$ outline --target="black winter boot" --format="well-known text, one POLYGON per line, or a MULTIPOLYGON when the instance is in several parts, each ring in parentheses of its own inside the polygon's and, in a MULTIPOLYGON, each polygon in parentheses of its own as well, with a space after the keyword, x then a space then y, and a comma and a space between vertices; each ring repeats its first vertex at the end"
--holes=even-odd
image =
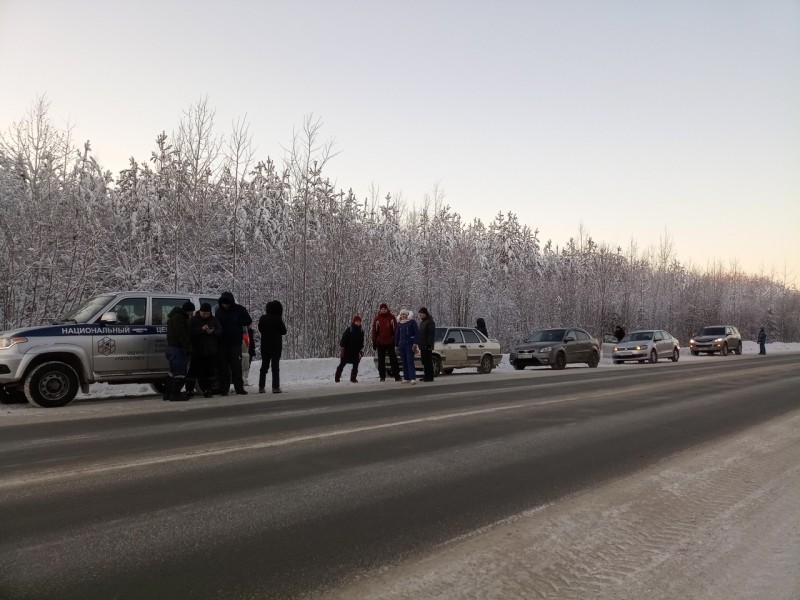
POLYGON ((171 400, 172 388, 172 377, 167 377, 164 383, 164 391, 162 397, 162 401, 167 401, 171 400))
POLYGON ((181 393, 181 389, 183 386, 184 378, 173 378, 172 391, 170 401, 185 401, 189 400, 189 396, 181 393))
POLYGON ((337 367, 335 374, 335 382, 339 384, 341 377, 343 371, 343 367, 337 367))

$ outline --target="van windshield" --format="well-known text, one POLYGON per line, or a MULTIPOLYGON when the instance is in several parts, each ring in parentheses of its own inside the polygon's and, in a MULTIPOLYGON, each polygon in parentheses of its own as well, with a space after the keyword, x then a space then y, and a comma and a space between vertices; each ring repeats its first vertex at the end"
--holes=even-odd
POLYGON ((110 294, 106 294, 91 298, 82 304, 66 313, 62 318, 54 322, 54 324, 66 323, 70 322, 75 323, 88 323, 90 319, 96 315, 101 309, 113 300, 115 296, 110 294))

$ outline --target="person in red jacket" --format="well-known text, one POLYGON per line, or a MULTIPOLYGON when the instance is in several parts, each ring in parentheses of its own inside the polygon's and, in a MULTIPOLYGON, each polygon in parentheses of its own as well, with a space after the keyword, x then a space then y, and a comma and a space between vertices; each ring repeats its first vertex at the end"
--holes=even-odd
POLYGON ((379 306, 379 310, 373 320, 371 328, 371 341, 378 354, 378 366, 380 381, 385 381, 386 373, 385 361, 387 353, 389 357, 391 371, 396 381, 400 381, 398 362, 397 356, 395 350, 395 334, 397 327, 397 321, 395 316, 391 313, 387 304, 383 303, 379 306))

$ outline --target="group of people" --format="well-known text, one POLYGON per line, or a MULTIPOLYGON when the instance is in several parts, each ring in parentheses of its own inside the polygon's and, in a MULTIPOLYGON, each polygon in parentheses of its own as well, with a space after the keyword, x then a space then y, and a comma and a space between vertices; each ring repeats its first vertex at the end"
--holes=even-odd
MULTIPOLYGON (((430 382, 434 381, 433 352, 435 337, 435 321, 426 307, 419 308, 417 314, 420 320, 418 324, 411 310, 402 309, 396 318, 386 303, 382 303, 372 322, 370 330, 370 339, 378 357, 379 381, 386 381, 386 359, 388 355, 391 373, 396 381, 411 384, 417 384, 415 362, 415 356, 419 354, 423 369, 423 382, 430 382), (399 354, 403 375, 401 380, 398 360, 399 354)), ((360 361, 364 354, 365 336, 361 315, 354 315, 349 326, 344 331, 340 340, 340 362, 335 371, 334 380, 339 383, 346 365, 351 363, 350 382, 358 383, 357 375, 360 361)))
MULTIPOLYGON (((212 306, 208 303, 202 304, 195 314, 195 305, 189 301, 171 311, 168 316, 166 356, 169 364, 169 371, 162 399, 170 401, 188 400, 193 396, 197 384, 204 397, 212 397, 213 375, 217 374, 219 395, 227 397, 232 382, 236 394, 246 394, 243 373, 243 347, 249 358, 255 355, 253 321, 246 308, 236 302, 232 292, 223 292, 218 301, 218 307, 212 316, 212 306)), ((283 308, 278 300, 266 303, 265 314, 259 319, 258 328, 261 334, 262 365, 259 375, 259 392, 265 392, 266 375, 272 368, 272 393, 281 393, 280 385, 279 364, 282 352, 282 338, 287 332, 282 318, 283 308)), ((245 369, 249 371, 249 360, 245 369)))

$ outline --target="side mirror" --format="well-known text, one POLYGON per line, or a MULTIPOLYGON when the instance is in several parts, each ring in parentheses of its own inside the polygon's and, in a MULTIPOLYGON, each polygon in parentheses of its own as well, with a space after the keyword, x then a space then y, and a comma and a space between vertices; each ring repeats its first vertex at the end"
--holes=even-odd
POLYGON ((445 340, 445 344, 450 344, 455 343, 455 338, 448 338, 445 340))
POLYGON ((565 338, 565 342, 569 342, 577 340, 576 339, 575 337, 570 335, 565 338))
POLYGON ((112 311, 111 312, 107 312, 102 315, 100 319, 100 323, 107 324, 112 324, 117 322, 117 313, 112 311))

